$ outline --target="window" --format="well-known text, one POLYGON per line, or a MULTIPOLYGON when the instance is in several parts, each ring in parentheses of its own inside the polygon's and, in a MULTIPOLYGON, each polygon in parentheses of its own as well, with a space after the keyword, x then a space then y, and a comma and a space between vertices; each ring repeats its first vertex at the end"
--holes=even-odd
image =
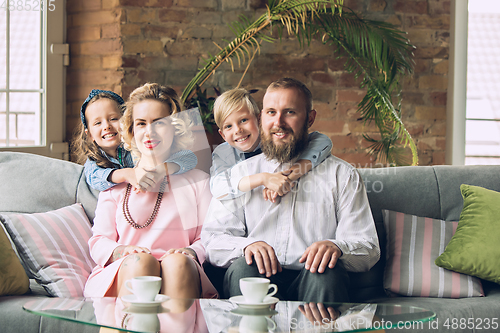
POLYGON ((14 1, 0 0, 0 150, 29 152, 59 158, 67 157, 67 145, 63 143, 65 122, 64 114, 65 98, 63 61, 67 61, 66 48, 63 42, 65 37, 63 0, 32 0, 14 1))
POLYGON ((500 38, 500 2, 496 0, 469 0, 467 63, 467 89, 466 122, 465 164, 500 164, 500 38))

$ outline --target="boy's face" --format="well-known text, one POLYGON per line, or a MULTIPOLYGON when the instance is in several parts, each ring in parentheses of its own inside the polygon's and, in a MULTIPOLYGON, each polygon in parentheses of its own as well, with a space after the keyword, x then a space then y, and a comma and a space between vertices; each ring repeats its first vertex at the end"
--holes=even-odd
POLYGON ((106 98, 102 98, 89 105, 85 111, 85 115, 87 124, 87 135, 93 141, 110 156, 116 157, 116 150, 121 142, 121 137, 119 131, 120 126, 119 121, 121 115, 118 109, 116 102, 106 98))
POLYGON ((225 119, 219 132, 225 141, 230 145, 244 152, 251 152, 259 145, 259 130, 257 117, 244 105, 240 110, 233 112, 225 119))

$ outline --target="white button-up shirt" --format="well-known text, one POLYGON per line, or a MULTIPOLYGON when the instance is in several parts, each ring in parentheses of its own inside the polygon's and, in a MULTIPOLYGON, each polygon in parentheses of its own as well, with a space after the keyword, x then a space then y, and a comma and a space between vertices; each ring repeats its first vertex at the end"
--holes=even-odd
MULTIPOLYGON (((222 201, 213 198, 208 211, 201 237, 206 250, 208 262, 221 267, 227 267, 236 259, 243 256, 243 251, 246 246, 258 241, 263 241, 273 247, 281 266, 290 269, 301 269, 305 264, 298 261, 308 246, 318 241, 329 240, 335 243, 342 252, 341 259, 348 271, 368 271, 380 258, 380 250, 377 236, 363 181, 354 167, 338 158, 330 156, 321 164, 299 179, 293 190, 273 203, 263 199, 262 191, 263 187, 259 187, 238 198, 222 201)), ((288 169, 289 165, 280 165, 276 162, 267 160, 262 154, 238 164, 239 172, 250 175, 262 172, 275 172, 288 169)))

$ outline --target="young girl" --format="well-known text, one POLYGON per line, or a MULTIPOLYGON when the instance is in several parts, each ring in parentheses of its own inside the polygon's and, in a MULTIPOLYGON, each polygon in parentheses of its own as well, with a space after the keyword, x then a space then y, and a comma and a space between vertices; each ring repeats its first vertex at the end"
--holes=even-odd
MULTIPOLYGON (((174 298, 216 297, 216 292, 200 265, 204 261, 205 252, 200 240, 201 227, 211 198, 208 175, 200 170, 191 170, 181 175, 167 175, 149 192, 131 192, 131 185, 122 183, 100 193, 96 210, 93 229, 93 235, 89 241, 90 253, 97 265, 88 279, 84 293, 86 297, 121 296, 131 293, 125 288, 125 281, 137 276, 153 275, 162 277, 162 293, 174 298)), ((187 130, 183 121, 174 115, 181 110, 177 95, 173 89, 153 84, 147 84, 133 91, 127 104, 125 113, 122 120, 125 146, 140 158, 139 166, 147 169, 153 168, 173 154, 187 148, 192 141, 191 131, 187 130)))
POLYGON ((164 169, 161 164, 154 170, 146 170, 142 168, 134 168, 134 162, 131 153, 124 149, 121 140, 119 121, 123 112, 123 99, 114 92, 103 90, 93 89, 82 105, 80 112, 81 121, 74 138, 72 148, 80 163, 85 162, 84 169, 87 183, 93 188, 99 191, 103 191, 114 186, 119 183, 126 182, 131 184, 138 189, 146 190, 153 186, 166 174, 183 173, 195 167, 197 163, 196 155, 190 151, 186 150, 180 151, 174 155, 170 156, 169 160, 165 162, 164 169))

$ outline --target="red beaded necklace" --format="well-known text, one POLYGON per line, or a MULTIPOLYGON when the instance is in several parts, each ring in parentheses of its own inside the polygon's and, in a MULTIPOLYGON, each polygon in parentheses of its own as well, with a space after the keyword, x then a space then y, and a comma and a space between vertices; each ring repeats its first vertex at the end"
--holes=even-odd
POLYGON ((168 184, 168 180, 166 176, 161 183, 160 187, 154 208, 152 214, 149 218, 144 225, 140 225, 135 222, 132 217, 129 211, 128 203, 132 186, 131 184, 128 184, 127 187, 123 203, 123 211, 125 218, 129 224, 133 227, 137 229, 142 229, 147 227, 153 222, 157 215, 161 204, 162 199, 166 184, 168 184))

